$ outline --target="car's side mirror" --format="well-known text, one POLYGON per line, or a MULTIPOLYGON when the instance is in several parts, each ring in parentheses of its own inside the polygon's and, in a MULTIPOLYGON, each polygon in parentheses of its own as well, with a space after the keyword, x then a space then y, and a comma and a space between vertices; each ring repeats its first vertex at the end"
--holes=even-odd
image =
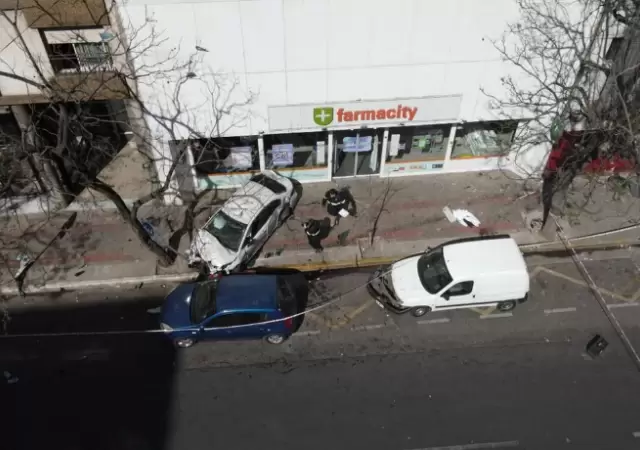
POLYGON ((448 292, 444 292, 446 293, 443 293, 441 297, 448 301, 450 298, 450 294, 448 292))

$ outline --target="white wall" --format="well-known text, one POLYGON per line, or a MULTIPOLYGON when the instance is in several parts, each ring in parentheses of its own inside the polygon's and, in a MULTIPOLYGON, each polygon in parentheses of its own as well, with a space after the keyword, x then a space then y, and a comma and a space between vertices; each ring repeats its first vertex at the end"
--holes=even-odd
MULTIPOLYGON (((205 71, 224 74, 228 83, 238 82, 231 99, 240 103, 252 91, 257 97, 250 111, 244 110, 233 120, 224 121, 230 135, 247 135, 267 131, 267 106, 342 101, 421 97, 436 94, 464 94, 460 120, 472 121, 496 118, 495 113, 488 108, 485 96, 480 91, 480 86, 499 87, 500 78, 514 69, 501 61, 489 39, 500 36, 507 21, 517 16, 516 2, 512 0, 372 0, 237 0, 182 3, 175 0, 128 0, 123 13, 134 28, 143 26, 149 18, 167 40, 144 59, 147 64, 165 57, 171 49, 179 46, 182 57, 186 58, 199 46, 207 49, 208 53, 200 53, 205 71), (248 115, 249 119, 238 124, 239 118, 248 115)), ((208 95, 205 85, 211 79, 185 87, 181 98, 184 104, 197 105, 200 113, 192 118, 201 130, 212 129, 205 99, 208 95)), ((144 95, 157 102, 175 87, 166 83, 162 88, 141 88, 144 95)))
MULTIPOLYGON (((17 24, 24 42, 35 60, 35 65, 30 61, 25 51, 24 46, 10 22, 0 15, 0 70, 24 77, 38 83, 42 81, 36 70, 35 66, 39 66, 44 76, 48 77, 52 75, 52 69, 42 40, 37 30, 28 28, 22 12, 17 11, 17 24)), ((22 81, 0 75, 0 91, 3 96, 20 95, 36 95, 41 93, 39 89, 22 81)), ((16 11, 4 11, 13 21, 16 11)))

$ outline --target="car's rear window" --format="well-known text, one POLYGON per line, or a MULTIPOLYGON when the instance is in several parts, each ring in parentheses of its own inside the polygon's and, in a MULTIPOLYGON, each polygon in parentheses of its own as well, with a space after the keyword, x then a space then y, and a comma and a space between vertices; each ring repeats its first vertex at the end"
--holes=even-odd
POLYGON ((286 316, 294 315, 297 311, 296 310, 296 301, 295 294, 293 289, 287 282, 285 277, 281 277, 279 276, 277 280, 278 290, 278 309, 286 316))
POLYGON ((269 177, 263 174, 258 174, 251 178, 251 182, 252 181, 265 187, 275 193, 280 194, 286 192, 286 187, 269 177))

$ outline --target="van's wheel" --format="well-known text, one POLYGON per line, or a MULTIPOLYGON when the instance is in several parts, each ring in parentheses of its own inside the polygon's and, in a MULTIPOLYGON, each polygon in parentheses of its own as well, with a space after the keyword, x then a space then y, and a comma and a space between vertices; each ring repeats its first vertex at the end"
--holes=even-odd
POLYGON ((272 335, 267 335, 265 338, 266 342, 267 342, 274 345, 278 345, 282 344, 285 340, 285 336, 281 334, 270 334, 272 335))
POLYGON ((497 308, 498 310, 502 312, 506 312, 510 311, 514 309, 516 305, 516 301, 505 301, 507 302, 502 302, 498 303, 497 308))
POLYGON ((414 317, 421 317, 431 311, 431 308, 427 307, 417 307, 413 309, 412 308, 411 312, 414 317))

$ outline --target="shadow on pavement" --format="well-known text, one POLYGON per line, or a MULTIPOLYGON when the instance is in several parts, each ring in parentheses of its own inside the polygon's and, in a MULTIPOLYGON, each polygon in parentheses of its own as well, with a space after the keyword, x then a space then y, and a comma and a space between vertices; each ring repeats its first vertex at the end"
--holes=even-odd
POLYGON ((33 312, 13 315, 0 339, 0 384, 2 436, 2 448, 18 450, 40 448, 74 450, 87 449, 99 450, 158 449, 166 448, 174 378, 177 369, 175 349, 162 334, 142 331, 157 329, 157 320, 141 304, 133 308, 124 304, 97 306, 46 310, 41 308, 33 312), (25 333, 54 333, 50 334, 18 336, 25 333), (110 330, 112 334, 101 333, 110 330))

